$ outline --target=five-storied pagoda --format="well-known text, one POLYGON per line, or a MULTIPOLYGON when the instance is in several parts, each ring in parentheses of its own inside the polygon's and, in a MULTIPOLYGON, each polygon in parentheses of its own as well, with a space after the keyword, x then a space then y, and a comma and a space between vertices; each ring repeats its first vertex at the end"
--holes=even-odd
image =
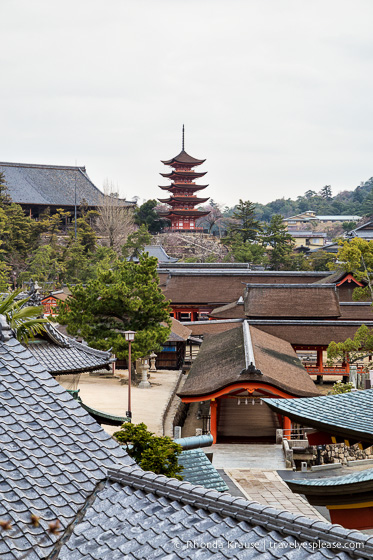
POLYGON ((199 211, 194 207, 205 202, 210 198, 198 198, 195 193, 207 187, 209 185, 196 185, 195 180, 204 176, 207 172, 197 172, 192 169, 204 163, 205 160, 200 160, 192 157, 185 152, 184 147, 184 126, 183 124, 182 139, 182 150, 175 158, 161 162, 173 168, 170 173, 161 173, 162 176, 172 181, 171 185, 167 186, 160 186, 161 189, 166 190, 170 192, 170 197, 166 199, 158 199, 160 202, 168 204, 171 208, 165 212, 161 212, 158 214, 171 222, 168 231, 199 231, 204 228, 196 228, 196 220, 209 214, 209 212, 199 211))

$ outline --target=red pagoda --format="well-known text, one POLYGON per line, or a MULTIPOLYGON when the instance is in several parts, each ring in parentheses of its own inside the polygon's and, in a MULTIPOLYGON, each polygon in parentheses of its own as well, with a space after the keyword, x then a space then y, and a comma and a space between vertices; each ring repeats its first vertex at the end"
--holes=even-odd
POLYGON ((202 190, 209 185, 197 185, 195 181, 206 174, 206 172, 197 172, 192 169, 204 163, 205 160, 200 160, 192 157, 185 152, 184 147, 184 127, 183 125, 182 138, 182 150, 175 158, 161 162, 173 168, 171 172, 160 174, 173 182, 168 186, 160 186, 161 189, 166 190, 170 192, 170 197, 166 199, 157 199, 162 203, 168 204, 171 208, 167 211, 158 213, 165 219, 170 220, 171 224, 167 231, 200 231, 204 228, 196 228, 196 221, 200 218, 209 214, 209 212, 196 210, 195 206, 206 202, 210 198, 199 198, 195 193, 202 190))

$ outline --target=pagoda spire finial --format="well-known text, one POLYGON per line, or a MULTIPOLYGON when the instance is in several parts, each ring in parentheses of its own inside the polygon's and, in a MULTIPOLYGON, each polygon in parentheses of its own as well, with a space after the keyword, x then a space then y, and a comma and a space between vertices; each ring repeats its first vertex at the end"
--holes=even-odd
POLYGON ((182 151, 184 151, 184 125, 183 123, 182 132, 182 151))

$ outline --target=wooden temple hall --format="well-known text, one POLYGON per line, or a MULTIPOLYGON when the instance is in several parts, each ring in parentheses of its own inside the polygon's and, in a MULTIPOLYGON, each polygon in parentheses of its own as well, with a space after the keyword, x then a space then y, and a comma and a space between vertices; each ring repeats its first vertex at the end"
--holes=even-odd
POLYGON ((164 231, 194 232, 199 231, 203 231, 203 227, 197 227, 196 221, 205 216, 210 212, 201 211, 195 208, 198 205, 207 202, 209 198, 202 198, 197 196, 196 193, 204 189, 209 185, 200 185, 196 184, 196 180, 205 176, 207 172, 197 172, 193 168, 203 164, 205 160, 197 159, 187 154, 184 148, 185 143, 184 138, 184 126, 183 124, 182 137, 182 150, 178 155, 168 160, 161 162, 173 169, 167 173, 161 173, 161 176, 171 181, 171 185, 160 186, 161 189, 170 193, 169 197, 164 199, 157 199, 164 204, 169 205, 169 210, 160 212, 159 215, 170 221, 170 226, 164 231))
MULTIPOLYGON (((359 284, 352 275, 346 272, 316 274, 320 277, 309 274, 264 271, 259 273, 242 269, 224 270, 212 269, 208 275, 205 271, 191 269, 188 274, 180 268, 171 269, 169 276, 165 278, 162 270, 160 276, 165 295, 170 298, 174 315, 179 316, 192 331, 194 337, 198 336, 202 338, 209 334, 224 332, 234 328, 245 320, 258 329, 288 342, 301 360, 307 372, 320 382, 335 374, 347 380, 350 373, 350 365, 348 359, 333 366, 328 365, 326 351, 331 341, 340 342, 353 337, 361 325, 373 326, 371 302, 352 302, 352 292, 359 284), (210 311, 202 303, 203 297, 217 301, 219 294, 223 294, 218 304, 210 311), (192 299, 200 301, 198 310, 190 303, 192 299), (234 301, 225 301, 234 296, 234 301)), ((358 372, 364 365, 357 363, 358 372)))
POLYGON ((264 332, 244 321, 231 330, 206 337, 179 396, 184 403, 210 403, 210 430, 215 442, 237 442, 260 441, 275 442, 276 429, 282 427, 289 436, 290 420, 284 415, 275 413, 262 401, 263 397, 288 399, 317 396, 319 392, 289 343, 279 338, 264 332))
POLYGON ((373 327, 371 302, 356 303, 348 300, 352 282, 351 275, 341 273, 323 278, 323 282, 248 282, 245 287, 241 285, 241 296, 233 302, 219 307, 209 313, 209 319, 185 322, 192 331, 192 336, 203 338, 203 343, 185 384, 179 395, 184 403, 199 403, 204 415, 209 411, 210 430, 216 442, 226 442, 275 441, 276 429, 283 429, 285 438, 289 436, 292 428, 297 430, 287 415, 268 406, 269 399, 278 399, 285 402, 302 400, 306 397, 314 397, 320 394, 316 381, 320 382, 332 375, 347 381, 351 372, 348 358, 332 367, 327 364, 326 349, 331 341, 340 342, 353 337, 362 324, 373 327))

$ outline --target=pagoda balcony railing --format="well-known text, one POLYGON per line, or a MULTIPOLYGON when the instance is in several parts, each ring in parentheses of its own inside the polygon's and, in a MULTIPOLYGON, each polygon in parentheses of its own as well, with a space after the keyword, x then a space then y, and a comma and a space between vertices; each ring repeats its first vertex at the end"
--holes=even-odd
MULTIPOLYGON (((203 233, 205 231, 203 227, 187 228, 183 228, 183 229, 167 227, 165 228, 163 228, 163 232, 175 232, 186 233, 197 232, 201 232, 203 233)), ((206 232, 207 234, 207 229, 206 232)))

